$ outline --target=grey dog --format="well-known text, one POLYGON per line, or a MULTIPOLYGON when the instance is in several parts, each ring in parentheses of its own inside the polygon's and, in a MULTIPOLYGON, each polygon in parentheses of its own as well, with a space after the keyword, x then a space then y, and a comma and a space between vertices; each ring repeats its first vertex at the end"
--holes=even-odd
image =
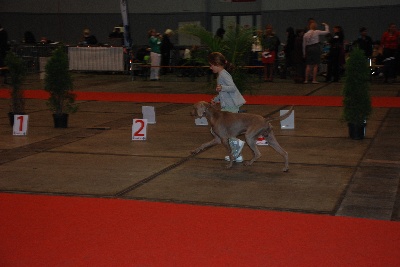
POLYGON ((265 138, 269 145, 284 158, 284 166, 283 171, 285 172, 289 170, 288 154, 279 144, 274 135, 270 122, 276 120, 282 120, 288 117, 292 113, 293 105, 288 112, 278 117, 266 118, 260 115, 245 113, 234 113, 223 111, 209 103, 204 101, 201 101, 194 104, 194 108, 191 114, 194 116, 205 117, 211 126, 211 132, 215 139, 203 144, 191 153, 196 154, 208 147, 222 143, 228 150, 230 157, 230 161, 226 167, 231 169, 234 158, 229 142, 229 138, 236 138, 239 134, 244 134, 247 143, 253 152, 254 156, 250 161, 246 161, 243 163, 247 166, 251 165, 254 161, 261 157, 261 154, 256 143, 257 139, 261 134, 265 138))

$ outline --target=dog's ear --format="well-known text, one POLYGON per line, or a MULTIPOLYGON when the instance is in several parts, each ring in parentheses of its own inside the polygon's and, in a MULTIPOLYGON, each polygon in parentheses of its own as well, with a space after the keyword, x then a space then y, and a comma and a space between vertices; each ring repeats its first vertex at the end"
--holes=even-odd
POLYGON ((201 102, 202 106, 204 106, 206 108, 210 107, 212 105, 208 102, 204 101, 201 102))
POLYGON ((198 117, 203 117, 203 116, 205 112, 205 107, 204 106, 200 106, 197 110, 197 113, 198 117))
POLYGON ((204 101, 201 101, 195 104, 195 109, 198 117, 202 117, 203 116, 205 111, 206 111, 208 103, 204 101))
POLYGON ((212 102, 210 105, 211 107, 217 110, 221 110, 221 106, 219 102, 212 102))

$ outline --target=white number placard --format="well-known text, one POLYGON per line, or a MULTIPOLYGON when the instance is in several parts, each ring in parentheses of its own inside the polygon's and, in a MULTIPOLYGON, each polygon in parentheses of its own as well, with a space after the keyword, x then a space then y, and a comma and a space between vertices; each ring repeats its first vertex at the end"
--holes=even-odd
POLYGON ((204 117, 200 117, 202 118, 196 118, 195 121, 195 125, 199 125, 203 126, 204 125, 208 125, 208 122, 206 118, 204 117))
POLYGON ((142 109, 143 119, 147 119, 149 124, 154 124, 156 123, 155 112, 155 107, 153 106, 142 106, 142 109))
MULTIPOLYGON (((291 114, 285 119, 280 121, 281 125, 281 129, 294 129, 295 127, 295 121, 294 115, 295 111, 293 110, 291 114)), ((285 114, 289 110, 280 110, 280 114, 281 116, 285 114)))
POLYGON ((133 119, 132 132, 132 140, 146 140, 147 138, 147 123, 148 125, 147 119, 133 119))
POLYGON ((14 135, 23 136, 27 135, 29 115, 14 115, 13 136, 14 135))

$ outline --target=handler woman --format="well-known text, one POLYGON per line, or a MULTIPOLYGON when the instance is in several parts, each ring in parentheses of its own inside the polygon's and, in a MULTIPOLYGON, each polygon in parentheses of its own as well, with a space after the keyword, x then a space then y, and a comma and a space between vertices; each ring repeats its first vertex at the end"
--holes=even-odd
POLYGON ((325 30, 316 30, 318 24, 314 21, 311 21, 309 27, 309 31, 303 35, 303 54, 305 58, 306 68, 305 75, 305 79, 304 83, 308 83, 308 79, 312 69, 312 83, 319 83, 316 79, 319 65, 321 61, 321 53, 322 53, 319 39, 320 35, 325 35, 329 33, 329 26, 325 23, 321 23, 325 26, 325 30))

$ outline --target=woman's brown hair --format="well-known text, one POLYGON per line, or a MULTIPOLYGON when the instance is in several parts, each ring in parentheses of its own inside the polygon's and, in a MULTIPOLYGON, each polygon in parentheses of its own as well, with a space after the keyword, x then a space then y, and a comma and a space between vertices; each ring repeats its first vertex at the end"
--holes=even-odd
POLYGON ((218 52, 213 52, 208 55, 208 62, 212 65, 225 67, 224 68, 229 72, 233 69, 233 65, 227 61, 225 57, 222 53, 218 52))
POLYGON ((148 32, 148 37, 151 37, 155 31, 155 29, 150 29, 148 32))

